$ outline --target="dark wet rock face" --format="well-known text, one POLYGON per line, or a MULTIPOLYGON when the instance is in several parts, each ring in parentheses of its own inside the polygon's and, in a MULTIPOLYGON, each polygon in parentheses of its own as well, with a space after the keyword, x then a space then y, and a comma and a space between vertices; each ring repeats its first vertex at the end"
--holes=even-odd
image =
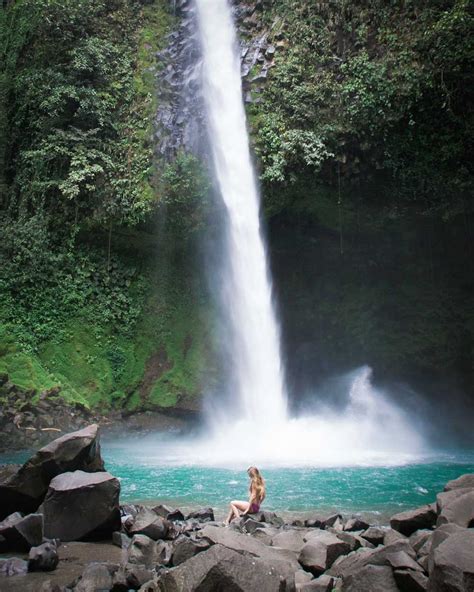
POLYGON ((51 480, 58 475, 67 471, 80 470, 89 472, 102 471, 104 467, 100 452, 99 435, 98 425, 94 424, 81 430, 67 434, 55 440, 42 448, 17 470, 7 469, 0 470, 0 518, 3 518, 16 511, 28 513, 36 510, 44 498, 51 480))
POLYGON ((52 480, 46 497, 40 509, 44 517, 45 536, 52 538, 58 538, 63 541, 74 541, 90 538, 111 537, 112 533, 121 527, 119 504, 120 485, 118 480, 107 472, 87 473, 83 471, 75 471, 57 476, 52 480))

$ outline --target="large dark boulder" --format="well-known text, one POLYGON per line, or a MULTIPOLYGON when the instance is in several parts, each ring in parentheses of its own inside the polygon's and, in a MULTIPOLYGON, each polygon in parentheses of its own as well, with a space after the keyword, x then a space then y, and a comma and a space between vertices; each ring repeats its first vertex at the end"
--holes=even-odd
POLYGON ((3 539, 0 547, 5 550, 19 550, 28 551, 30 548, 41 544, 43 539, 43 516, 40 514, 32 514, 25 516, 18 512, 15 512, 0 523, 0 535, 3 539))
POLYGON ((391 517, 390 522, 391 527, 406 536, 409 536, 420 529, 428 529, 433 527, 436 523, 436 514, 435 509, 432 504, 428 504, 419 508, 402 512, 391 517))
MULTIPOLYGON (((200 553, 179 566, 160 575, 158 582, 158 589, 162 592, 193 592, 197 590, 201 592, 214 592, 218 590, 237 592, 281 592, 287 591, 287 584, 273 567, 260 560, 242 554, 217 544, 213 546, 208 550, 200 553)), ((294 587, 290 584, 289 590, 294 587)))
POLYGON ((111 537, 112 533, 121 527, 119 504, 120 482, 107 472, 87 473, 83 471, 76 471, 58 475, 51 482, 46 498, 39 510, 44 515, 44 527, 45 535, 49 538, 58 538, 63 541, 74 541, 86 539, 111 537))
POLYGON ((77 470, 92 472, 104 470, 104 464, 100 454, 99 431, 98 425, 94 424, 81 430, 67 434, 55 440, 42 448, 23 465, 19 468, 15 466, 0 468, 0 520, 16 511, 27 513, 35 512, 46 495, 50 482, 53 478, 62 473, 77 470))
POLYGON ((465 530, 453 533, 445 540, 434 549, 432 566, 430 570, 429 587, 430 592, 472 592, 474 580, 474 530, 466 529, 465 530))

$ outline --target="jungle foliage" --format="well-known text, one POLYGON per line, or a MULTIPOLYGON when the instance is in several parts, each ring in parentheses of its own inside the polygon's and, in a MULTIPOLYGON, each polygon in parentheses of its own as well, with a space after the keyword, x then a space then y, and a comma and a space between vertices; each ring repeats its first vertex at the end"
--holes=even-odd
POLYGON ((290 184, 303 175, 316 175, 322 184, 360 192, 395 211, 414 206, 419 211, 448 218, 472 210, 473 178, 472 161, 474 129, 473 93, 474 85, 474 4, 468 0, 396 0, 392 2, 377 0, 332 0, 328 2, 300 2, 296 0, 268 0, 265 14, 271 28, 270 36, 277 49, 275 63, 261 101, 253 107, 252 118, 258 151, 269 196, 269 205, 273 210, 288 207, 281 199, 281 186, 290 184))

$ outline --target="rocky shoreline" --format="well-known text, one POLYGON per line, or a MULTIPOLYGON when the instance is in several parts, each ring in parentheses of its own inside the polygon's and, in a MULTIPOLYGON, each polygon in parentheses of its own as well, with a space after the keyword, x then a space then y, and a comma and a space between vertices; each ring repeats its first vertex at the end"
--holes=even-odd
POLYGON ((216 521, 211 507, 184 515, 180 510, 164 506, 120 505, 120 481, 105 470, 100 451, 99 428, 94 424, 56 439, 41 449, 23 465, 4 465, 0 470, 0 588, 4 592, 82 592, 139 590, 143 592, 220 592, 321 591, 358 592, 474 592, 474 474, 465 475, 447 484, 434 503, 394 515, 387 526, 373 526, 357 517, 313 515, 310 519, 286 522, 274 513, 265 511, 246 517, 226 528, 216 521))
POLYGON ((104 414, 91 411, 81 404, 69 404, 61 396, 59 387, 39 392, 24 389, 10 381, 8 375, 0 373, 0 453, 32 450, 45 445, 62 435, 85 427, 93 423, 101 424, 102 433, 112 437, 122 435, 124 431, 143 434, 159 430, 178 432, 186 429, 195 422, 196 417, 176 410, 171 410, 167 413, 154 411, 142 411, 131 414, 123 411, 112 410, 104 414))

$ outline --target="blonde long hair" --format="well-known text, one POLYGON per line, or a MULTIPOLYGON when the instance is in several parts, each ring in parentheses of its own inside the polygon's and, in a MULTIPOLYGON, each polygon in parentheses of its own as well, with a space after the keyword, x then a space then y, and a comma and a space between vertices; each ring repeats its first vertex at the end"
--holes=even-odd
POLYGON ((254 492, 258 503, 262 503, 264 500, 266 495, 265 482, 259 471, 256 467, 252 466, 247 469, 248 474, 251 479, 251 481, 249 489, 250 493, 254 492))

